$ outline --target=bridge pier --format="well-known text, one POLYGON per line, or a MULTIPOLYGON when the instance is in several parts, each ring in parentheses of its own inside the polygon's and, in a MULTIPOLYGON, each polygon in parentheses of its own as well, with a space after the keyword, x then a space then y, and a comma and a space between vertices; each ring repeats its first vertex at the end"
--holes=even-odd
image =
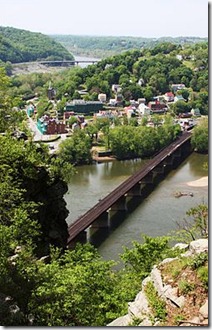
POLYGON ((173 162, 174 160, 172 155, 169 156, 169 157, 164 160, 164 164, 170 166, 174 165, 173 164, 173 162))
POLYGON ((120 198, 111 206, 110 210, 113 211, 127 211, 127 201, 126 203, 127 194, 126 194, 120 198))
POLYGON ((139 182, 132 187, 127 193, 128 198, 129 197, 140 196, 143 194, 141 194, 141 190, 144 185, 143 183, 142 185, 140 180, 139 182))
POLYGON ((107 228, 109 225, 109 216, 108 211, 107 211, 103 213, 91 224, 90 228, 107 228))
POLYGON ((149 184, 153 183, 153 173, 151 172, 149 173, 143 178, 142 178, 140 182, 142 183, 140 184, 149 184))
POLYGON ((173 156, 177 158, 181 157, 181 148, 178 148, 173 154, 173 156))
POLYGON ((152 170, 154 176, 154 172, 157 176, 157 174, 163 174, 165 169, 165 164, 161 164, 159 165, 152 170))

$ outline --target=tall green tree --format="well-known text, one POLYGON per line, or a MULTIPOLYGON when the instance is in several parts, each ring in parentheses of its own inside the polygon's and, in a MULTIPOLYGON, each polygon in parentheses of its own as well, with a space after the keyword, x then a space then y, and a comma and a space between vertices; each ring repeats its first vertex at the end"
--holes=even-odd
POLYGON ((91 142, 90 138, 86 134, 86 132, 80 129, 76 131, 75 130, 73 135, 69 138, 61 142, 60 146, 59 147, 59 152, 58 154, 59 162, 64 163, 70 163, 74 165, 87 164, 91 162, 91 142))
POLYGON ((208 146, 209 142, 208 137, 208 120, 207 118, 203 118, 193 130, 191 141, 193 148, 197 151, 201 153, 207 153, 208 151, 208 146))

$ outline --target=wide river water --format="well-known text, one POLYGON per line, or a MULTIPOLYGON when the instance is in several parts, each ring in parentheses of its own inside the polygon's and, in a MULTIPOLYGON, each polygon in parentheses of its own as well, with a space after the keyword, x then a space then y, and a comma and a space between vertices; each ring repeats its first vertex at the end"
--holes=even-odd
MULTIPOLYGON (((100 242, 98 250, 104 259, 111 260, 119 260, 119 254, 123 252, 123 246, 132 247, 132 240, 142 241, 141 236, 143 234, 154 236, 166 235, 171 231, 178 228, 176 222, 182 220, 186 217, 186 212, 191 208, 203 203, 208 204, 208 186, 198 187, 189 186, 187 183, 208 175, 207 170, 204 169, 203 164, 208 160, 208 156, 195 153, 193 153, 176 169, 171 171, 155 188, 148 197, 143 200, 132 212, 126 212, 120 224, 111 230, 109 235, 105 238, 100 236, 100 242), (187 192, 193 192, 193 197, 187 196, 183 196, 177 199, 174 195, 176 191, 187 192)), ((70 214, 67 219, 67 223, 70 224, 105 196, 136 171, 141 168, 145 161, 138 159, 137 160, 119 161, 115 161, 77 167, 77 174, 74 175, 69 185, 69 189, 65 197, 70 214)))

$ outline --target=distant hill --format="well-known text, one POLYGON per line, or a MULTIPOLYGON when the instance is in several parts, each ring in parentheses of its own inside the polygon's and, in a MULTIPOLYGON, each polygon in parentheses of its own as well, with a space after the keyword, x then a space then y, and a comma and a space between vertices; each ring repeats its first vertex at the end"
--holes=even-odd
POLYGON ((58 42, 54 40, 48 36, 40 33, 37 33, 11 27, 0 27, 0 61, 7 62, 15 63, 35 61, 40 60, 73 60, 74 58, 72 54, 70 54, 68 50, 58 42))
POLYGON ((125 36, 121 37, 109 36, 87 36, 65 35, 50 35, 55 41, 59 42, 69 51, 76 55, 96 57, 105 58, 112 55, 117 55, 125 51, 129 50, 145 48, 151 47, 150 48, 154 47, 158 44, 164 42, 170 42, 176 44, 191 44, 203 41, 204 42, 209 40, 207 38, 189 37, 177 37, 175 38, 171 37, 151 38, 135 37, 125 36))

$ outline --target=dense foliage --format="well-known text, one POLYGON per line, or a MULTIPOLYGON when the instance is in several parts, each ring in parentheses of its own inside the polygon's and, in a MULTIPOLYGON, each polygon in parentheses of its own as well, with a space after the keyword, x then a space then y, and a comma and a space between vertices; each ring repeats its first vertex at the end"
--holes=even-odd
POLYGON ((207 118, 202 118, 198 126, 194 128, 191 140, 192 145, 195 150, 202 153, 207 153, 208 151, 208 142, 209 144, 208 137, 208 118, 206 117, 207 118))
POLYGON ((13 130, 18 123, 20 124, 24 122, 23 121, 25 117, 24 113, 20 111, 15 106, 20 103, 20 99, 18 96, 13 98, 11 98, 8 92, 11 83, 9 78, 6 75, 4 68, 0 67, 0 132, 3 132, 9 128, 13 128, 13 130))
POLYGON ((152 156, 158 151, 172 142, 177 136, 181 131, 180 126, 171 124, 165 124, 162 126, 156 127, 148 127, 140 126, 136 127, 130 126, 120 126, 116 127, 109 132, 109 136, 110 146, 112 153, 119 159, 134 158, 138 157, 143 158, 152 156))
POLYGON ((66 162, 70 162, 72 164, 77 164, 79 165, 89 163, 92 161, 91 154, 91 141, 84 131, 80 130, 79 130, 75 132, 74 132, 73 136, 69 138, 62 142, 61 143, 59 149, 59 157, 60 161, 66 163, 66 162))
MULTIPOLYGON (((56 96, 57 100, 63 100, 62 104, 74 99, 97 100, 99 93, 105 93, 108 101, 116 96, 111 88, 113 84, 118 84, 121 86, 124 104, 128 105, 130 99, 146 98, 147 103, 152 100, 154 96, 163 94, 172 90, 171 85, 181 83, 185 84, 185 88, 175 94, 182 94, 185 101, 178 101, 170 106, 170 110, 177 114, 190 111, 193 108, 198 108, 202 114, 208 114, 208 44, 203 42, 198 44, 181 46, 182 45, 160 44, 151 49, 147 49, 128 51, 122 54, 107 58, 102 60, 95 65, 90 65, 85 68, 76 67, 52 74, 46 73, 47 74, 36 73, 25 75, 15 76, 12 80, 12 85, 9 93, 14 97, 18 96, 23 97, 38 94, 43 98, 47 98, 47 91, 50 81, 56 91, 56 96), (80 90, 86 90, 88 94, 81 96, 80 90)), ((60 102, 58 106, 60 109, 60 102)))
MULTIPOLYGON (((207 113, 207 45, 192 46, 192 51, 196 54, 195 61, 189 63, 203 69, 195 71, 174 57, 173 51, 185 53, 185 49, 176 49, 176 46, 167 48, 161 45, 150 51, 134 51, 104 60, 85 69, 76 68, 56 75, 35 74, 27 76, 8 78, 4 69, 0 67, 0 151, 0 270, 0 321, 3 326, 104 326, 117 317, 127 312, 127 303, 135 298, 136 293, 141 289, 141 281, 149 272, 154 264, 166 257, 174 256, 177 252, 169 247, 169 237, 152 238, 145 235, 142 242, 133 242, 133 249, 125 248, 122 257, 124 268, 119 271, 114 271, 114 261, 104 261, 95 248, 88 244, 77 246, 73 251, 52 247, 50 243, 57 245, 53 239, 49 241, 49 232, 39 220, 44 218, 46 227, 55 234, 55 225, 61 228, 61 223, 51 223, 58 207, 55 196, 58 191, 61 178, 73 172, 72 164, 89 162, 91 156, 90 149, 92 141, 101 133, 106 140, 107 145, 121 158, 139 156, 148 156, 174 139, 179 132, 179 126, 170 124, 172 117, 166 115, 164 126, 160 126, 158 118, 152 118, 156 128, 138 126, 133 120, 124 125, 117 119, 110 130, 111 121, 107 119, 98 121, 87 129, 76 131, 71 138, 62 143, 59 157, 51 158, 43 145, 33 143, 28 132, 26 140, 18 137, 14 133, 23 128, 24 112, 14 106, 24 106, 22 96, 28 93, 38 93, 42 96, 39 111, 49 103, 45 98, 48 82, 52 79, 57 90, 57 97, 65 101, 65 94, 69 93, 67 99, 75 97, 77 89, 86 87, 89 93, 88 98, 95 99, 99 91, 106 92, 112 97, 111 84, 121 83, 126 101, 131 97, 145 96, 148 100, 157 92, 162 93, 164 87, 172 82, 182 81, 193 86, 187 86, 194 101, 207 113), (136 84, 138 78, 145 78, 143 87, 136 84), (164 52, 167 56, 161 56, 159 52, 164 52), (55 184, 55 190, 50 190, 55 184), (48 249, 43 247, 48 243, 48 249)), ((207 237, 207 223, 208 211, 206 206, 200 206, 187 213, 195 222, 190 227, 184 226, 183 231, 190 240, 194 237, 207 237)), ((203 136, 201 143, 207 140, 206 128, 200 125, 194 134, 193 143, 197 143, 199 136, 203 136)), ((64 204, 62 204, 64 217, 66 216, 64 204)))
POLYGON ((186 87, 182 94, 187 98, 186 106, 188 111, 192 108, 199 108, 202 114, 208 114, 208 48, 207 43, 202 43, 185 47, 173 45, 173 48, 162 44, 150 50, 146 49, 140 50, 128 51, 122 54, 104 59, 99 62, 95 65, 90 65, 84 69, 76 68, 63 75, 63 82, 59 76, 54 81, 54 85, 57 91, 57 97, 60 98, 65 95, 67 100, 81 97, 76 92, 86 88, 88 94, 83 97, 87 100, 97 100, 99 93, 105 93, 108 100, 115 96, 111 88, 112 84, 119 84, 121 87, 121 92, 126 104, 131 99, 146 98, 146 102, 151 101, 154 96, 163 94, 168 91, 171 91, 171 85, 176 84, 183 83, 186 87), (164 55, 164 46, 168 49, 164 55), (181 60, 176 57, 177 55, 182 56, 181 60))
POLYGON ((73 56, 59 43, 53 40, 49 37, 40 33, 37 33, 10 27, 0 27, 0 60, 4 62, 8 61, 12 63, 26 62, 46 59, 47 60, 73 60, 73 56))
MULTIPOLYGON (((165 258, 179 255, 179 249, 172 249, 169 245, 170 237, 143 237, 143 242, 133 242, 133 249, 125 248, 121 257, 124 263, 124 268, 118 272, 113 269, 114 261, 104 261, 95 248, 88 244, 82 245, 78 244, 74 250, 63 253, 58 249, 52 248, 47 258, 38 259, 35 253, 35 246, 31 243, 40 232, 34 223, 34 231, 31 224, 30 236, 26 235, 26 241, 18 242, 15 229, 18 224, 18 219, 14 219, 14 226, 8 226, 0 224, 0 233, 1 249, 0 258, 1 274, 0 278, 1 306, 0 318, 2 325, 19 325, 24 326, 28 325, 39 326, 104 326, 119 316, 127 313, 127 302, 132 301, 137 293, 141 288, 141 282, 149 273, 153 266, 165 258)), ((200 228, 200 210, 203 206, 191 210, 189 214, 194 216, 193 226, 200 228)), ((204 206, 204 218, 207 223, 207 208, 204 206)), ((27 228, 22 225, 22 232, 25 233, 27 228)), ((185 227, 184 231, 189 230, 185 227)))

